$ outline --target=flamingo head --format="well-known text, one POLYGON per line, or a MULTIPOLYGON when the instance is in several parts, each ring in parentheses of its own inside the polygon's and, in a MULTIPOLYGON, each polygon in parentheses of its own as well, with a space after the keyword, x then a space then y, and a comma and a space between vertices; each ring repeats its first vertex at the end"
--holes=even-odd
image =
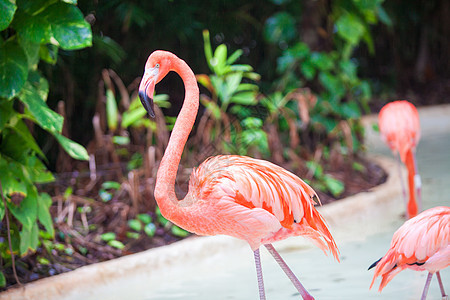
POLYGON ((172 59, 173 54, 165 51, 158 50, 153 52, 149 57, 146 63, 143 77, 140 83, 139 90, 139 97, 142 104, 148 113, 150 117, 155 118, 153 96, 156 84, 164 78, 171 69, 172 62, 171 57, 172 59))

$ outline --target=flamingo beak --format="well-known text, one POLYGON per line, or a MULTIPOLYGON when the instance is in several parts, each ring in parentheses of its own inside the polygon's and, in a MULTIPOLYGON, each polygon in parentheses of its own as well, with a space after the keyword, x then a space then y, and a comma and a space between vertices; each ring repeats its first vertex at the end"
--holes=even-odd
POLYGON ((155 118, 154 107, 153 96, 155 88, 157 72, 155 77, 155 71, 154 70, 150 70, 145 72, 142 80, 139 87, 139 97, 142 104, 145 109, 148 113, 151 118, 155 118))

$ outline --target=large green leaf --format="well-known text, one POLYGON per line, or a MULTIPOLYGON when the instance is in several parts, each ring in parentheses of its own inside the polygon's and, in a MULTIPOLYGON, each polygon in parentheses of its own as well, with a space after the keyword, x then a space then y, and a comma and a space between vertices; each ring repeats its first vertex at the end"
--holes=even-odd
POLYGON ((20 255, 22 255, 26 254, 29 249, 33 251, 37 250, 39 234, 39 229, 37 223, 35 222, 30 228, 26 227, 23 227, 20 233, 20 255))
POLYGON ((58 133, 53 132, 53 134, 60 144, 64 149, 72 158, 80 160, 88 160, 89 156, 85 148, 81 145, 69 139, 58 133))
POLYGON ((0 132, 1 132, 5 125, 16 113, 14 109, 13 108, 13 101, 1 100, 0 98, 0 132))
POLYGON ((24 167, 26 168, 29 177, 32 182, 40 184, 46 183, 54 181, 54 177, 53 175, 47 168, 40 159, 36 156, 28 156, 26 164, 24 167))
POLYGON ((0 157, 0 168, 3 172, 0 172, 0 179, 3 189, 3 193, 5 197, 10 197, 14 195, 25 196, 27 195, 27 189, 26 182, 13 174, 9 169, 11 165, 2 157, 0 157))
POLYGON ((38 202, 38 217, 39 221, 44 227, 49 234, 53 236, 54 234, 54 230, 53 225, 52 218, 50 214, 49 209, 52 203, 52 200, 50 196, 46 193, 42 193, 39 195, 38 202))
POLYGON ((36 122, 43 128, 48 131, 52 132, 56 132, 60 133, 62 131, 63 121, 63 117, 50 109, 40 95, 39 92, 31 83, 27 82, 20 95, 20 100, 26 105, 29 110, 29 113, 34 117, 36 122))
POLYGON ((44 43, 48 43, 51 41, 52 35, 51 27, 49 21, 43 16, 43 12, 36 15, 31 15, 23 11, 18 11, 12 24, 14 28, 17 32, 21 39, 25 39, 33 43, 39 44, 44 43))
POLYGON ((27 156, 30 155, 31 149, 27 146, 27 142, 19 133, 14 130, 9 128, 4 128, 4 135, 2 141, 0 145, 0 152, 2 155, 11 159, 25 164, 27 156))
POLYGON ((24 229, 28 229, 29 230, 33 227, 36 222, 37 218, 37 194, 36 187, 32 185, 27 185, 27 195, 22 201, 19 207, 11 203, 8 203, 8 208, 17 220, 22 224, 24 229))
POLYGON ((23 37, 19 35, 18 41, 27 57, 29 69, 37 69, 37 65, 39 61, 39 54, 40 44, 32 41, 23 37))
POLYGON ((356 15, 347 13, 342 15, 336 22, 337 31, 340 36, 351 44, 356 45, 359 41, 364 33, 365 29, 359 18, 356 15))
MULTIPOLYGON (((43 10, 33 6, 26 10, 28 11, 18 13, 13 23, 14 27, 22 38, 28 39, 32 42, 42 44, 48 43, 57 44, 62 48, 66 50, 71 50, 80 49, 92 45, 92 34, 90 26, 84 19, 82 14, 76 6, 66 3, 59 2, 48 6, 43 10)), ((48 5, 49 1, 43 1, 48 5)))
MULTIPOLYGON (((21 144, 20 146, 18 144, 18 147, 23 147, 24 146, 29 149, 34 151, 40 155, 42 157, 44 157, 44 155, 40 148, 37 144, 34 138, 30 132, 28 128, 22 120, 15 118, 14 118, 11 123, 9 127, 10 128, 15 131, 15 133, 19 136, 15 136, 16 139, 17 137, 16 143, 21 144)), ((7 135, 7 137, 4 137, 9 140, 10 139, 7 135)))
POLYGON ((5 0, 0 0, 0 31, 2 31, 8 27, 8 26, 11 22, 14 16, 15 10, 16 12, 17 7, 14 2, 15 1, 5 0))
POLYGON ((76 6, 65 3, 56 3, 56 4, 49 6, 43 13, 50 24, 53 36, 58 42, 61 48, 65 50, 72 50, 84 48, 92 45, 92 34, 90 25, 85 21, 82 13, 76 6))
POLYGON ((6 98, 10 99, 18 94, 24 85, 26 81, 28 73, 28 66, 27 57, 20 45, 13 39, 12 39, 0 45, 0 97, 6 98))

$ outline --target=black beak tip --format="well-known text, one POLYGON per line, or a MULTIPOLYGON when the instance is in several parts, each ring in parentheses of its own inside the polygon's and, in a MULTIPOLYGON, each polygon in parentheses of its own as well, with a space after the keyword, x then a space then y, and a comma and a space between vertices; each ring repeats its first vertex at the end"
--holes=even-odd
POLYGON ((153 99, 149 97, 145 91, 139 91, 139 97, 142 104, 148 113, 151 118, 155 118, 154 107, 153 99))

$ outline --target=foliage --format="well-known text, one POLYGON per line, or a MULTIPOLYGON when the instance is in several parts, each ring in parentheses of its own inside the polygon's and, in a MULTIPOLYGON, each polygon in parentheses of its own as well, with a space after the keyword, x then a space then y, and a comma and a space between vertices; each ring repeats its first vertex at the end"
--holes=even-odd
MULTIPOLYGON (((9 218, 11 229, 2 228, 1 236, 11 235, 13 253, 23 256, 36 249, 39 243, 39 222, 51 237, 54 233, 53 225, 49 210, 52 200, 48 194, 39 192, 36 185, 51 182, 54 178, 45 165, 46 157, 32 135, 35 124, 55 137, 63 149, 74 159, 88 160, 87 151, 80 145, 62 135, 63 117, 49 108, 46 102, 50 85, 37 68, 40 61, 55 65, 59 49, 68 50, 82 49, 91 45, 91 26, 85 21, 81 12, 71 1, 17 1, 1 0, 0 43, 0 76, 2 80, 0 84, 0 170, 0 180, 4 199, 0 203, 0 219, 9 218), (12 216, 6 213, 11 212, 12 216)), ((0 241, 0 252, 6 263, 12 257, 6 238, 0 241)), ((0 271, 0 284, 5 282, 0 271)))
MULTIPOLYGON (((357 142, 362 135, 358 130, 357 120, 361 117, 362 110, 369 112, 368 102, 371 97, 371 89, 368 81, 360 79, 357 74, 358 62, 350 57, 353 51, 363 40, 372 54, 374 50, 373 41, 368 27, 380 20, 390 25, 390 21, 381 5, 382 1, 376 1, 368 2, 352 0, 333 1, 330 14, 331 20, 334 24, 332 37, 331 41, 333 45, 332 49, 327 49, 323 51, 313 50, 307 43, 295 40, 290 33, 282 34, 275 38, 272 34, 268 40, 272 43, 283 41, 287 43, 288 47, 282 51, 277 61, 277 71, 281 76, 275 90, 290 90, 304 86, 310 86, 318 96, 318 103, 311 112, 312 127, 317 131, 325 130, 326 135, 334 133, 342 120, 349 122, 353 139, 357 142)), ((279 15, 275 15, 266 22, 266 31, 274 31, 275 23, 280 27, 287 23, 281 20, 277 23, 279 15)), ((360 143, 355 142, 352 149, 347 149, 351 152, 360 150, 360 143)), ((291 23, 291 31, 295 31, 295 23, 291 23)), ((342 141, 345 136, 339 137, 342 141)), ((284 31, 291 32, 285 28, 284 31)))
MULTIPOLYGON (((235 153, 246 154, 248 146, 254 142, 250 136, 252 129, 260 129, 262 126, 262 121, 250 116, 250 112, 249 107, 255 106, 257 102, 258 86, 250 81, 256 81, 260 79, 259 74, 255 73, 250 65, 242 64, 234 64, 239 58, 243 54, 243 50, 237 50, 228 57, 226 44, 220 44, 213 53, 211 45, 209 31, 203 31, 205 57, 208 65, 213 74, 209 75, 203 74, 196 76, 199 83, 208 90, 210 96, 201 93, 200 102, 205 106, 206 110, 200 122, 197 135, 204 145, 221 141, 224 150, 235 153), (260 125, 252 125, 255 121, 260 125), (243 125, 244 131, 240 130, 243 125)), ((253 133, 260 135, 264 139, 266 134, 261 130, 257 130, 253 133)))

